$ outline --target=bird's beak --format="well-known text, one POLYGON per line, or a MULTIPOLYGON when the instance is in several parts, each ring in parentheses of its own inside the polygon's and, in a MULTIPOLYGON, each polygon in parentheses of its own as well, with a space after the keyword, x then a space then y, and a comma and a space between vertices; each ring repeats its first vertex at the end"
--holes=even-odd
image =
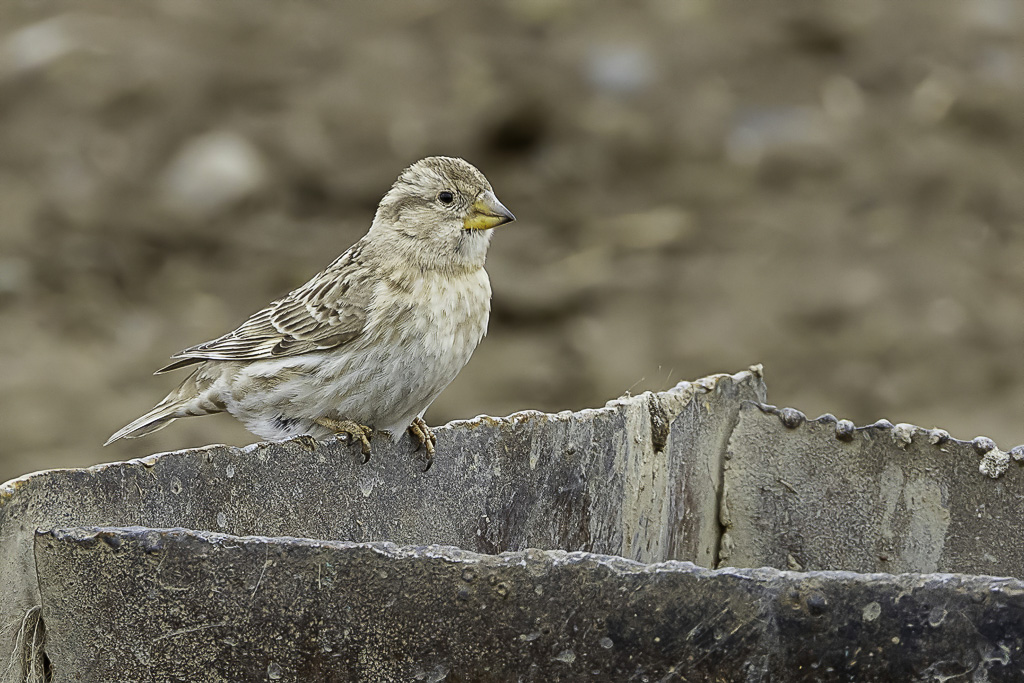
POLYGON ((468 230, 477 230, 490 229, 514 221, 515 217, 496 197, 492 191, 486 191, 480 195, 470 208, 469 212, 464 221, 464 228, 468 230))

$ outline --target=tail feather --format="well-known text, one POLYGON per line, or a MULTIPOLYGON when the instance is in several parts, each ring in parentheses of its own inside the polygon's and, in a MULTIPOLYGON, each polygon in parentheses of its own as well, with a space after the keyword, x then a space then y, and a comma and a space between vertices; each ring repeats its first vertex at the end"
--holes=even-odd
POLYGON ((104 447, 122 438, 139 438, 157 431, 165 427, 176 418, 181 416, 179 412, 183 406, 177 402, 162 403, 113 434, 104 444, 104 447))
POLYGON ((104 447, 122 438, 137 438, 145 436, 161 429, 177 418, 207 414, 220 411, 217 407, 201 396, 206 385, 199 375, 199 369, 196 369, 173 391, 152 409, 116 432, 105 442, 104 447))

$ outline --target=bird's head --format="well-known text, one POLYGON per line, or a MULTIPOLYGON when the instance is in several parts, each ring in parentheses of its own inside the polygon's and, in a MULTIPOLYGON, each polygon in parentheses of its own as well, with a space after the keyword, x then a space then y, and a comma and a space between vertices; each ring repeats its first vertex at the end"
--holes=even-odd
POLYGON ((482 266, 491 234, 490 229, 515 220, 514 216, 496 197, 489 182, 479 170, 462 159, 449 157, 428 157, 413 164, 402 173, 380 203, 371 232, 392 243, 394 248, 410 258, 408 251, 416 252, 416 259, 428 267, 444 266, 465 267, 482 266))

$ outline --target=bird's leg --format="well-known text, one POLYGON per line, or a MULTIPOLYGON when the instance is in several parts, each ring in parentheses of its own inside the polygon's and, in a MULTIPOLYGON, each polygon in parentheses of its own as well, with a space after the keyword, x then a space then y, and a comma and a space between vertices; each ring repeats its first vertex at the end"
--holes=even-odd
POLYGON ((361 449, 364 456, 364 462, 366 462, 370 453, 370 444, 369 437, 372 433, 372 428, 347 419, 340 420, 324 417, 314 419, 314 423, 331 430, 336 434, 345 434, 349 435, 351 439, 357 439, 361 444, 361 449))
POLYGON ((424 471, 428 470, 433 463, 435 452, 436 438, 429 426, 425 422, 421 417, 417 417, 407 429, 419 443, 417 450, 421 447, 425 449, 426 453, 426 464, 424 471))

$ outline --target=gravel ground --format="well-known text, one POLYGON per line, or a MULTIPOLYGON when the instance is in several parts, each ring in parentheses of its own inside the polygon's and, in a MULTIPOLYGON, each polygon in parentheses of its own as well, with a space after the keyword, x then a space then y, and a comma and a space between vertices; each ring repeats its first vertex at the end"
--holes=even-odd
POLYGON ((767 2, 655 0, 626 4, 558 0, 361 3, 179 2, 8 3, 0 12, 0 479, 36 469, 82 465, 215 442, 242 444, 256 440, 227 416, 181 421, 146 439, 100 448, 108 435, 161 399, 177 378, 149 376, 174 351, 222 334, 324 266, 365 231, 380 197, 403 167, 426 154, 462 155, 479 166, 520 220, 494 237, 489 264, 495 294, 491 330, 468 367, 427 413, 430 423, 528 408, 550 411, 600 405, 616 396, 763 362, 772 402, 867 423, 881 418, 947 428, 955 437, 992 436, 1005 449, 1024 441, 1024 6, 1014 0, 767 2))

